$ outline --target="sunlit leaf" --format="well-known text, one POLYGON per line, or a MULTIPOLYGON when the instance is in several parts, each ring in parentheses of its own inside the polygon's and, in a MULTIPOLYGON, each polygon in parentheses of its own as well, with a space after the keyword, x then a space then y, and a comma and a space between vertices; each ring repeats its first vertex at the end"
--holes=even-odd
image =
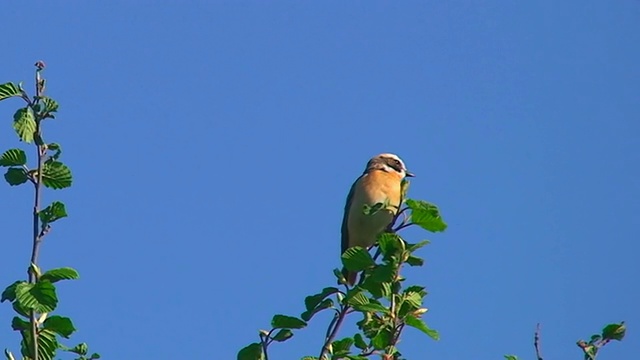
POLYGON ((26 155, 24 151, 20 149, 11 149, 4 152, 0 157, 0 166, 21 166, 26 164, 27 160, 26 155))

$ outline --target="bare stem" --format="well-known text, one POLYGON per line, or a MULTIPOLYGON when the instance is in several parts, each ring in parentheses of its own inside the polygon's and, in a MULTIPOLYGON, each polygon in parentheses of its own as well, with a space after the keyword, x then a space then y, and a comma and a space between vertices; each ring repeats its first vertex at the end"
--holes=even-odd
MULTIPOLYGON (((44 162, 45 148, 36 142, 37 156, 37 171, 34 183, 34 188, 35 192, 34 196, 33 219, 33 229, 32 248, 28 273, 30 283, 35 284, 38 280, 35 272, 32 268, 32 264, 37 266, 42 236, 41 238, 39 213, 41 205, 43 169, 44 162)), ((35 136, 41 139, 41 117, 35 105, 39 104, 43 88, 43 81, 40 72, 43 68, 37 65, 41 62, 36 64, 37 68, 35 77, 36 85, 36 94, 34 102, 30 104, 34 112, 36 125, 35 136)), ((38 360, 38 331, 37 314, 34 310, 30 310, 30 315, 32 346, 32 355, 34 360, 38 360)))
POLYGON ((538 323, 536 327, 536 329, 534 337, 534 346, 536 353, 537 360, 543 360, 543 358, 541 354, 540 345, 540 324, 538 323))

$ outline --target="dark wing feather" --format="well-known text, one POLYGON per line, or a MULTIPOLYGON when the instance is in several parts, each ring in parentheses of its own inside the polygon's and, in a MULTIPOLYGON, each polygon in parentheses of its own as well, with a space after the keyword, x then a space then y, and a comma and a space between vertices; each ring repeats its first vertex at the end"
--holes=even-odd
POLYGON ((355 186, 361 177, 359 177, 352 185, 348 194, 344 210, 341 232, 342 236, 341 247, 341 253, 344 253, 349 246, 348 223, 348 216, 352 201, 355 191, 355 186))

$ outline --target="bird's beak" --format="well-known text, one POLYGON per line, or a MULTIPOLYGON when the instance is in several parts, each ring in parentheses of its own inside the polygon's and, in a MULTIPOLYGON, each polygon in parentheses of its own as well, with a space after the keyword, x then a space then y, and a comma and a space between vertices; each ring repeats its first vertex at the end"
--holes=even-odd
POLYGON ((405 171, 405 176, 408 177, 415 177, 415 174, 412 173, 406 170, 405 171))

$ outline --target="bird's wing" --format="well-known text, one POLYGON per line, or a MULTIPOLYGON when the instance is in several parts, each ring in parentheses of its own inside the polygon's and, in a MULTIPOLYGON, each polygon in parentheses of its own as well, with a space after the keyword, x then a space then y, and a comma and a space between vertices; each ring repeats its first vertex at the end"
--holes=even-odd
POLYGON ((361 177, 359 177, 352 185, 347 198, 344 210, 341 232, 342 236, 341 247, 341 253, 344 253, 349 247, 348 220, 348 217, 350 210, 355 191, 356 184, 357 184, 361 177))

